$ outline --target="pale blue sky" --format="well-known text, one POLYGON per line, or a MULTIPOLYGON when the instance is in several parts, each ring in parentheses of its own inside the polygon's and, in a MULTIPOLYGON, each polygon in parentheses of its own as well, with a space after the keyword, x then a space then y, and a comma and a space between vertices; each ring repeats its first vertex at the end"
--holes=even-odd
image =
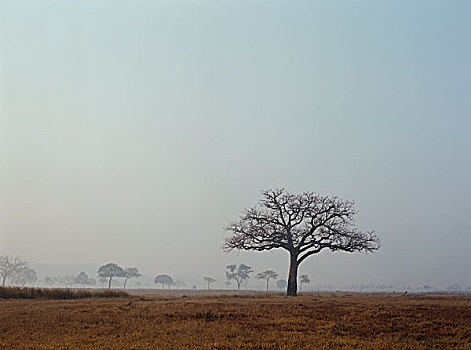
POLYGON ((468 135, 471 128, 471 3, 467 1, 86 1, 0 1, 1 30, 0 252, 18 255, 35 262, 65 264, 117 262, 140 267, 146 273, 168 272, 178 276, 213 275, 222 283, 225 264, 247 262, 257 269, 274 268, 284 275, 288 263, 285 253, 222 254, 223 226, 259 199, 261 190, 274 186, 294 191, 310 190, 356 200, 360 228, 377 230, 384 248, 374 255, 323 254, 302 264, 301 271, 311 274, 315 284, 367 282, 409 284, 471 284, 471 225, 467 215, 471 206, 471 142, 468 135))

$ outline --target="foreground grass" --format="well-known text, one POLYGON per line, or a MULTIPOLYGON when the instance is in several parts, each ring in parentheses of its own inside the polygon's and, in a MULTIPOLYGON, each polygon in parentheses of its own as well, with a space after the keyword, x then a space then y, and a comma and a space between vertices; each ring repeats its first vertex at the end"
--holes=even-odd
POLYGON ((0 287, 0 299, 72 299, 95 298, 122 298, 130 296, 126 292, 122 291, 109 290, 103 291, 75 290, 77 289, 58 289, 19 287, 0 287))
POLYGON ((98 348, 115 349, 326 349, 330 348, 357 349, 471 349, 471 296, 414 296, 408 297, 352 294, 333 296, 304 296, 296 298, 256 295, 251 297, 229 296, 198 296, 148 299, 142 298, 120 299, 42 300, 0 300, 0 347, 7 349, 94 349, 98 348))

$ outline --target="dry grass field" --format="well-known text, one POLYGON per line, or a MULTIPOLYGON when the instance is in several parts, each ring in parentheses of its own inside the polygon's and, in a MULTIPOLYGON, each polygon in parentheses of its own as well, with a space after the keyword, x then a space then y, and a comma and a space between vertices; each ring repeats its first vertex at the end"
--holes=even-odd
POLYGON ((407 296, 379 294, 331 293, 311 294, 289 299, 281 295, 258 293, 237 295, 228 293, 206 295, 197 293, 175 294, 170 291, 160 291, 144 297, 134 296, 130 298, 104 299, 50 300, 0 300, 0 349, 208 349, 471 349, 471 295, 415 295, 407 296))

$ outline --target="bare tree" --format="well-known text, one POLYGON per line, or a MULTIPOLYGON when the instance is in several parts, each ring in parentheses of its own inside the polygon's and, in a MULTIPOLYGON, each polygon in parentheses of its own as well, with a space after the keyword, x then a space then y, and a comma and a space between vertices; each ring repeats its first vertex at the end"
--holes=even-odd
POLYGON ((115 263, 109 263, 105 265, 104 265, 99 268, 97 272, 98 276, 104 278, 108 278, 108 289, 112 288, 111 287, 111 284, 113 277, 123 277, 124 271, 120 266, 115 263))
POLYGON ((300 290, 302 290, 302 285, 304 284, 308 284, 310 283, 310 279, 309 279, 308 275, 305 274, 300 276, 300 290))
POLYGON ((123 273, 123 277, 125 278, 124 285, 124 289, 126 288, 126 284, 129 278, 138 278, 142 276, 139 272, 139 269, 135 267, 125 267, 123 273))
POLYGON ((266 270, 266 271, 259 273, 256 275, 256 279, 259 279, 266 280, 266 291, 268 291, 269 281, 271 279, 275 279, 279 276, 278 275, 275 271, 271 270, 266 270))
POLYGON ((37 280, 37 275, 35 270, 27 266, 23 266, 19 268, 15 270, 15 271, 11 277, 12 282, 16 285, 20 285, 23 287, 27 284, 29 283, 34 284, 37 280))
POLYGON ((241 215, 238 221, 230 223, 225 229, 233 234, 225 240, 223 247, 226 251, 236 249, 261 251, 281 248, 287 250, 290 255, 290 262, 287 291, 288 296, 297 296, 297 281, 298 267, 306 258, 323 250, 354 252, 373 252, 380 248, 379 240, 373 231, 363 232, 355 228, 354 217, 356 212, 353 201, 346 200, 336 197, 324 196, 311 192, 304 192, 300 194, 292 194, 282 189, 273 189, 262 192, 262 198, 257 206, 246 209, 241 215))
POLYGON ((12 277, 15 272, 24 267, 27 266, 27 263, 18 257, 13 258, 5 255, 1 255, 0 258, 0 276, 2 279, 2 286, 6 286, 5 285, 7 278, 8 278, 12 277))
POLYGON ((174 284, 172 277, 166 274, 159 274, 161 275, 157 275, 154 279, 154 283, 159 283, 162 285, 162 289, 164 289, 164 286, 167 285, 169 289, 170 287, 170 286, 174 284))
POLYGON ((216 280, 210 277, 204 277, 204 279, 207 283, 207 290, 211 289, 210 288, 211 283, 215 282, 216 280))
POLYGON ((250 273, 254 271, 252 269, 250 266, 243 264, 238 265, 240 266, 238 266, 234 264, 226 266, 226 279, 228 280, 232 280, 236 281, 238 290, 240 290, 241 283, 246 285, 247 281, 250 277, 250 273))

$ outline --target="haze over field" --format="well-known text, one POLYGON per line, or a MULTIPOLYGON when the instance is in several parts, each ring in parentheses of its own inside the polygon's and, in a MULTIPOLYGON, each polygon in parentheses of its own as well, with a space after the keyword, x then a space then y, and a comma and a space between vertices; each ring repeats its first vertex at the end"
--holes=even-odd
POLYGON ((257 271, 272 269, 286 277, 289 256, 282 251, 225 253, 220 248, 227 234, 222 228, 261 198, 261 190, 281 186, 292 192, 310 191, 355 200, 359 228, 376 230, 383 248, 375 254, 322 253, 304 261, 299 272, 309 274, 313 284, 390 283, 400 285, 471 285, 471 224, 468 216, 471 194, 471 64, 471 3, 464 1, 363 1, 353 2, 310 1, 253 2, 229 1, 98 1, 0 1, 1 64, 0 175, 0 254, 16 255, 38 264, 97 266, 110 262, 139 267, 144 274, 167 273, 189 279, 213 276, 222 289, 226 264, 247 263, 257 271))

